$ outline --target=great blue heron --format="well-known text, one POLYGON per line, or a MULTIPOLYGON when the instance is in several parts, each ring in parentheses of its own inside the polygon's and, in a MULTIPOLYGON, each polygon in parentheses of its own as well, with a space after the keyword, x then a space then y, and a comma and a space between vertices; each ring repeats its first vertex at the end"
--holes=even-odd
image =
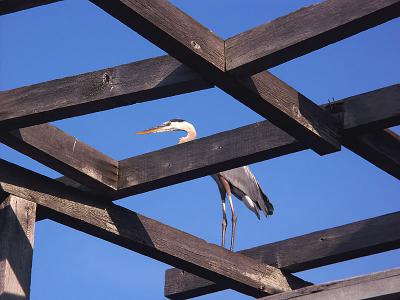
MULTIPOLYGON (((222 201, 223 220, 222 221, 222 239, 221 246, 225 247, 225 236, 227 224, 226 209, 225 199, 227 194, 232 214, 232 224, 231 243, 230 250, 233 251, 237 218, 234 209, 231 194, 233 194, 245 204, 249 209, 255 213, 258 219, 260 219, 260 210, 264 213, 266 217, 273 214, 273 206, 261 188, 258 182, 248 166, 241 167, 225 171, 212 175, 218 186, 222 201)), ((174 131, 185 131, 187 135, 179 139, 179 144, 181 143, 188 142, 195 139, 197 135, 196 131, 193 125, 185 120, 177 119, 173 119, 160 125, 147 130, 137 132, 137 134, 144 134, 165 132, 174 131)))

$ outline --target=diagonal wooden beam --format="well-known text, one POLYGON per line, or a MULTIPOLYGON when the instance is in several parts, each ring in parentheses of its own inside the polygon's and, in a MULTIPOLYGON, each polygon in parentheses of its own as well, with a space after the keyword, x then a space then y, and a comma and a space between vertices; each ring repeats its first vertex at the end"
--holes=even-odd
POLYGON ((378 130, 367 133, 360 134, 355 136, 353 135, 345 136, 343 140, 343 145, 363 158, 389 174, 400 180, 400 136, 394 132, 388 129, 384 130, 378 130))
POLYGON ((0 132, 0 142, 1 142, 26 155, 61 173, 104 195, 111 194, 116 190, 118 177, 118 162, 64 132, 56 127, 49 124, 45 124, 24 128, 8 132, 0 132))
POLYGON ((237 291, 254 296, 258 296, 291 290, 291 286, 296 287, 309 285, 310 284, 292 275, 286 275, 276 268, 257 263, 246 257, 229 251, 188 234, 113 204, 102 203, 86 194, 43 176, 0 159, 0 187, 3 191, 26 199, 44 207, 51 211, 49 217, 61 223, 166 263, 176 266, 201 276, 229 286, 237 291))
POLYGON ((261 298, 263 300, 285 300, 290 299, 303 300, 332 299, 387 299, 400 299, 400 268, 374 273, 367 275, 355 277, 348 279, 315 285, 294 291, 261 298))
POLYGON ((242 76, 257 73, 331 44, 400 16, 400 0, 383 0, 379 1, 373 0, 329 0, 321 3, 308 6, 294 12, 225 40, 226 70, 242 76))
MULTIPOLYGON (((238 252, 262 263, 274 266, 289 272, 298 272, 369 255, 400 248, 400 212, 398 212, 319 231, 285 240, 248 249, 238 252)), ((227 288, 194 275, 177 269, 166 270, 165 281, 165 297, 172 299, 187 299, 226 289, 227 288)))
POLYGON ((97 71, 10 90, 0 92, 0 131, 8 130, 40 124, 61 119, 114 108, 204 89, 213 87, 212 85, 204 81, 199 75, 169 56, 162 56, 154 58, 97 71))
POLYGON ((0 15, 2 15, 16 12, 32 8, 39 6, 61 1, 62 0, 28 0, 30 1, 24 0, 0 0, 0 15))
POLYGON ((92 2, 179 60, 196 71, 208 81, 213 83, 258 113, 302 142, 310 145, 311 148, 320 154, 324 154, 340 150, 337 133, 337 126, 332 118, 311 101, 269 73, 261 73, 245 79, 239 79, 225 73, 224 41, 166 0, 156 0, 152 1, 144 0, 133 1, 125 0, 112 1, 100 0, 92 0, 92 2))

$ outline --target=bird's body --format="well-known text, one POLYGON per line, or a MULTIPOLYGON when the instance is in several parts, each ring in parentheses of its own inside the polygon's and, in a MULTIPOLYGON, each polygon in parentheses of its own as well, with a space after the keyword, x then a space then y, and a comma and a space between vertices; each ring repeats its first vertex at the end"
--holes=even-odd
POLYGON ((225 189, 220 188, 224 188, 219 176, 223 177, 230 185, 232 194, 234 195, 246 205, 246 207, 255 213, 258 219, 260 219, 260 215, 259 211, 262 211, 266 217, 273 214, 273 207, 268 198, 263 191, 255 177, 248 166, 244 166, 233 169, 221 172, 217 174, 212 175, 212 177, 216 182, 218 186, 220 191, 224 191, 226 193, 225 189))
MULTIPOLYGON (((222 228, 222 248, 225 244, 225 235, 227 223, 225 198, 228 197, 232 213, 232 226, 231 249, 233 252, 235 231, 237 218, 234 209, 231 194, 235 195, 240 200, 252 211, 256 214, 257 218, 260 219, 260 211, 262 211, 266 217, 273 214, 273 206, 261 188, 258 182, 248 166, 245 166, 225 171, 212 175, 212 177, 216 182, 221 195, 223 215, 222 228)), ((173 131, 185 131, 187 135, 179 139, 179 143, 187 142, 195 139, 197 135, 196 131, 193 125, 186 121, 179 119, 173 119, 158 126, 138 133, 142 134, 173 131)))

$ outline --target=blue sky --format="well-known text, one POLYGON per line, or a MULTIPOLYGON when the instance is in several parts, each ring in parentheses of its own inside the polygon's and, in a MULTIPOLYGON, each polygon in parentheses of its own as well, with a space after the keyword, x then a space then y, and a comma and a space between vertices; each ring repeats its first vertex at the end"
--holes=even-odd
MULTIPOLYGON (((341 152, 321 157, 310 150, 254 164, 251 168, 275 206, 275 213, 272 218, 259 221, 243 204, 235 200, 238 217, 236 246, 238 250, 276 241, 302 234, 400 210, 400 186, 398 181, 343 147, 341 152)), ((164 54, 165 53, 87 1, 76 0, 58 3, 0 17, 0 91, 131 62, 164 54)), ((34 299, 163 299, 164 272, 169 266, 50 221, 37 223, 31 292, 34 299)), ((175 144, 180 135, 176 133, 142 136, 133 133, 173 118, 182 118, 194 123, 200 136, 205 136, 258 121, 262 118, 220 90, 212 89, 55 122, 59 127, 106 154, 120 160, 175 144)), ((400 20, 394 20, 387 23, 272 69, 273 73, 317 103, 324 103, 333 98, 338 99, 398 83, 400 64, 400 20)), ((119 204, 214 243, 220 244, 221 213, 219 195, 216 185, 210 176, 120 200, 119 204)), ((175 4, 220 36, 226 38, 290 12, 315 1, 206 0, 200 1, 174 0, 175 4)), ((306 280, 322 282, 400 266, 399 250, 299 273, 306 280)), ((50 177, 61 175, 0 144, 0 157, 50 177)), ((203 297, 201 299, 247 299, 231 290, 203 297)))

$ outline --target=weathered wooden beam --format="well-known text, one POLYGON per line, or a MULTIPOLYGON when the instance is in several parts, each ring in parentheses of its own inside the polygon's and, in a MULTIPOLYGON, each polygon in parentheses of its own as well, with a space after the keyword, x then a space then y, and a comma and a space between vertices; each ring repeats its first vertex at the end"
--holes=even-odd
POLYGON ((194 70, 201 70, 207 72, 211 69, 225 71, 224 41, 202 25, 169 2, 164 0, 154 0, 150 1, 146 0, 131 1, 127 0, 110 1, 104 0, 90 0, 95 4, 129 27, 133 29, 159 47, 170 53, 179 60, 184 63, 191 61, 187 66, 195 67, 194 70))
POLYGON ((34 240, 34 234, 36 210, 36 204, 32 202, 13 196, 9 196, 4 199, 0 199, 0 299, 29 299, 30 295, 31 271, 34 240))
MULTIPOLYGON (((400 212, 397 212, 328 229, 249 249, 238 252, 260 262, 276 267, 289 272, 297 272, 327 265, 395 249, 400 248, 400 212)), ((165 280, 165 296, 171 299, 186 299, 226 289, 227 288, 178 269, 171 269, 166 271, 165 280)))
POLYGON ((292 13, 237 35, 225 41, 226 70, 243 76, 257 73, 331 44, 400 16, 400 0, 383 0, 379 1, 373 0, 328 0, 321 3, 308 6, 292 13))
POLYGON ((66 225, 153 258, 168 264, 179 267, 185 270, 228 286, 240 292, 255 296, 270 294, 289 290, 293 287, 305 286, 310 284, 294 276, 282 273, 279 269, 255 262, 247 257, 229 251, 188 234, 113 204, 102 203, 87 194, 80 191, 66 186, 61 183, 0 159, 0 189, 10 194, 25 198, 50 210, 48 217, 66 225))
POLYGON ((40 124, 47 122, 128 105, 213 87, 212 85, 204 81, 199 75, 169 56, 164 56, 79 75, 0 92, 0 130, 8 130, 40 124))
POLYGON ((330 104, 335 112, 341 112, 342 116, 341 116, 343 127, 345 131, 345 135, 361 133, 366 133, 374 130, 392 127, 400 124, 400 84, 394 85, 357 95, 350 97, 344 99, 330 104))
POLYGON ((119 181, 118 191, 119 197, 140 193, 200 177, 236 167, 307 149, 292 137, 267 121, 264 121, 233 130, 227 131, 186 143, 166 148, 153 152, 119 161, 119 181))
POLYGON ((119 0, 110 2, 105 0, 90 0, 94 3, 135 31, 202 75, 207 80, 213 83, 235 98, 296 138, 303 143, 309 144, 311 148, 320 154, 324 154, 340 150, 337 133, 337 127, 330 115, 323 111, 314 103, 269 73, 261 73, 246 79, 239 79, 225 72, 224 41, 218 37, 166 0, 156 0, 152 1, 144 0, 133 1, 119 0))
POLYGON ((342 300, 349 299, 381 299, 392 300, 400 298, 400 269, 393 269, 367 275, 355 277, 348 279, 315 285, 290 292, 283 293, 276 295, 260 298, 263 300, 285 300, 290 299, 303 300, 332 299, 342 300))
POLYGON ((118 162, 64 132, 56 127, 49 124, 43 124, 12 131, 8 132, 0 132, 0 142, 1 142, 30 157, 59 172, 85 185, 102 194, 108 194, 113 192, 117 188, 118 172, 118 162))
POLYGON ((23 10, 29 9, 35 7, 60 1, 62 0, 0 0, 0 15, 2 15, 17 12, 23 10))
POLYGON ((379 168, 391 175, 400 180, 400 136, 388 129, 384 130, 378 130, 356 135, 348 135, 343 138, 343 145, 379 168))

